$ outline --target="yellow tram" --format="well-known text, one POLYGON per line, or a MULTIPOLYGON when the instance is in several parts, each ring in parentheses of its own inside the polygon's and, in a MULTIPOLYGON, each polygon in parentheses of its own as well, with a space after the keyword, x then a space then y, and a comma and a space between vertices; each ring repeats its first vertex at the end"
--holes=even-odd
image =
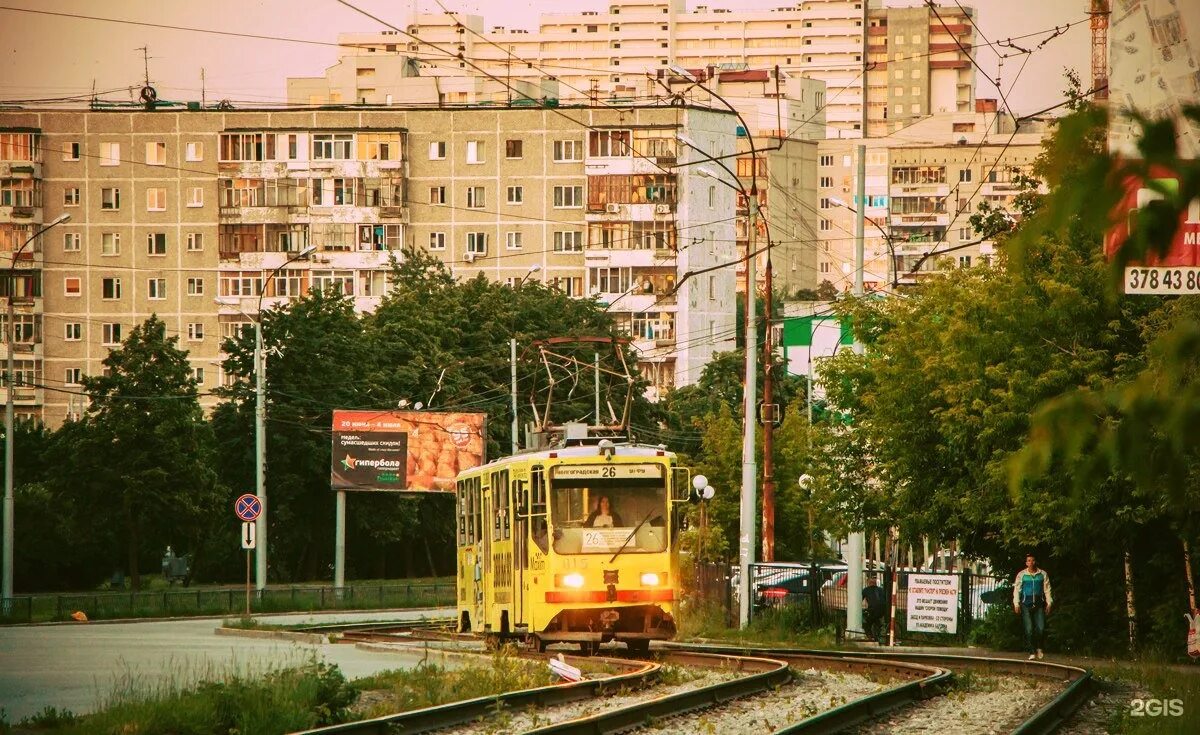
POLYGON ((676 466, 677 456, 661 447, 602 442, 529 452, 501 459, 457 475, 457 602, 459 631, 480 633, 491 643, 518 639, 533 642, 542 651, 550 643, 571 642, 592 653, 603 641, 620 640, 633 650, 646 650, 651 640, 674 637, 679 578, 676 539, 690 487, 689 470, 676 466))

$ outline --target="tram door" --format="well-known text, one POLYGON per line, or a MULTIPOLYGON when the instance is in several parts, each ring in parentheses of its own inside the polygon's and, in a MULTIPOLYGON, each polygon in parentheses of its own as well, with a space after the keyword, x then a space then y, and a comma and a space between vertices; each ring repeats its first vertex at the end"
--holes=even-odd
POLYGON ((522 479, 513 482, 513 504, 516 509, 515 520, 513 556, 515 576, 515 600, 514 621, 516 625, 523 625, 527 623, 525 618, 527 589, 526 588, 526 570, 528 566, 528 520, 529 506, 527 492, 527 482, 522 479))
POLYGON ((494 548, 492 524, 491 519, 494 518, 492 488, 484 487, 482 493, 482 522, 480 528, 482 540, 480 550, 482 573, 482 608, 480 612, 481 630, 488 630, 493 627, 491 618, 495 597, 495 576, 492 556, 494 548))
POLYGON ((470 578, 469 585, 472 629, 476 631, 481 630, 484 622, 483 613, 483 555, 481 551, 483 540, 481 482, 479 476, 468 480, 467 492, 469 497, 470 513, 469 525, 471 541, 470 568, 469 572, 470 578))

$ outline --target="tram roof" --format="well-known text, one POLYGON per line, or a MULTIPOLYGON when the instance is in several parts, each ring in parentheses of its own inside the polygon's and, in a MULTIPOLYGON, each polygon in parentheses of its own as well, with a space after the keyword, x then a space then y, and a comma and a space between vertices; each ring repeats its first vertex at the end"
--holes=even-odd
MULTIPOLYGON (((507 455, 470 470, 465 470, 463 474, 470 472, 504 464, 514 461, 560 460, 575 458, 596 457, 600 455, 601 451, 598 445, 590 444, 522 452, 515 455, 507 455)), ((614 445, 615 457, 637 457, 641 458, 662 457, 676 458, 676 453, 656 445, 634 444, 618 444, 614 445)))

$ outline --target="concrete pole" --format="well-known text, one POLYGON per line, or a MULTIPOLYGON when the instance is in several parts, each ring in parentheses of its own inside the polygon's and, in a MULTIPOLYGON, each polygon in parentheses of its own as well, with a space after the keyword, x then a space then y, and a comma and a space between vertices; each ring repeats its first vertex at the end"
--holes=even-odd
POLYGON ((749 238, 746 263, 746 287, 745 332, 744 427, 740 508, 739 551, 739 626, 744 628, 749 624, 751 590, 750 567, 754 560, 756 511, 755 417, 757 400, 757 368, 756 303, 757 195, 748 196, 749 222, 749 238))
POLYGON ((255 413, 256 465, 256 494, 261 504, 261 511, 256 521, 256 589, 260 594, 265 590, 267 582, 267 522, 268 508, 267 493, 265 481, 266 477, 265 391, 266 371, 262 329, 262 314, 260 306, 255 323, 255 363, 256 381, 255 392, 256 396, 255 413))
MULTIPOLYGON (((863 531, 849 533, 846 558, 848 567, 847 578, 847 611, 846 628, 848 633, 859 633, 863 632, 861 604, 863 585, 863 573, 865 537, 863 531)), ((855 247, 855 272, 854 295, 860 298, 864 295, 864 244, 865 222, 865 162, 866 146, 859 144, 857 148, 858 162, 857 160, 855 247)), ((859 339, 856 329, 853 351, 860 355, 864 353, 864 347, 859 339)), ((860 490, 865 493, 866 488, 860 490)))
POLYGON ((512 421, 511 434, 511 452, 513 455, 517 454, 519 447, 518 437, 519 425, 519 420, 517 398, 517 378, 516 355, 517 343, 515 338, 510 338, 511 396, 512 421))
POLYGON ((335 527, 334 587, 339 596, 345 585, 345 539, 346 517, 346 493, 343 489, 336 492, 335 527))
POLYGON ((774 422, 777 414, 773 405, 773 369, 774 365, 773 340, 773 290, 772 263, 769 243, 768 243, 764 282, 765 329, 764 336, 764 358, 763 402, 765 411, 771 411, 763 427, 764 445, 762 517, 762 561, 768 563, 775 561, 774 548, 775 491, 774 474, 774 422))
POLYGON ((598 428, 601 424, 600 387, 600 364, 598 351, 594 355, 594 410, 595 424, 598 428))

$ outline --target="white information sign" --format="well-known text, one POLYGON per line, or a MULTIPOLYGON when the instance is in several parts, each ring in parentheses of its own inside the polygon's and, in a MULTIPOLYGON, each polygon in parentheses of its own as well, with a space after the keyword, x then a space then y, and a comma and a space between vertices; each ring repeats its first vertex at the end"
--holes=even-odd
POLYGON ((241 543, 242 548, 247 550, 256 548, 256 524, 253 522, 242 522, 241 543))
POLYGON ((630 535, 631 529, 593 528, 583 529, 582 544, 581 544, 583 552, 614 550, 620 547, 630 535))
POLYGON ((663 464, 623 464, 605 463, 603 464, 577 465, 563 465, 552 468, 553 477, 559 479, 630 479, 663 478, 663 464))
POLYGON ((907 601, 907 629, 914 632, 957 633, 957 625, 959 605, 959 576, 951 574, 909 574, 908 578, 907 601))

